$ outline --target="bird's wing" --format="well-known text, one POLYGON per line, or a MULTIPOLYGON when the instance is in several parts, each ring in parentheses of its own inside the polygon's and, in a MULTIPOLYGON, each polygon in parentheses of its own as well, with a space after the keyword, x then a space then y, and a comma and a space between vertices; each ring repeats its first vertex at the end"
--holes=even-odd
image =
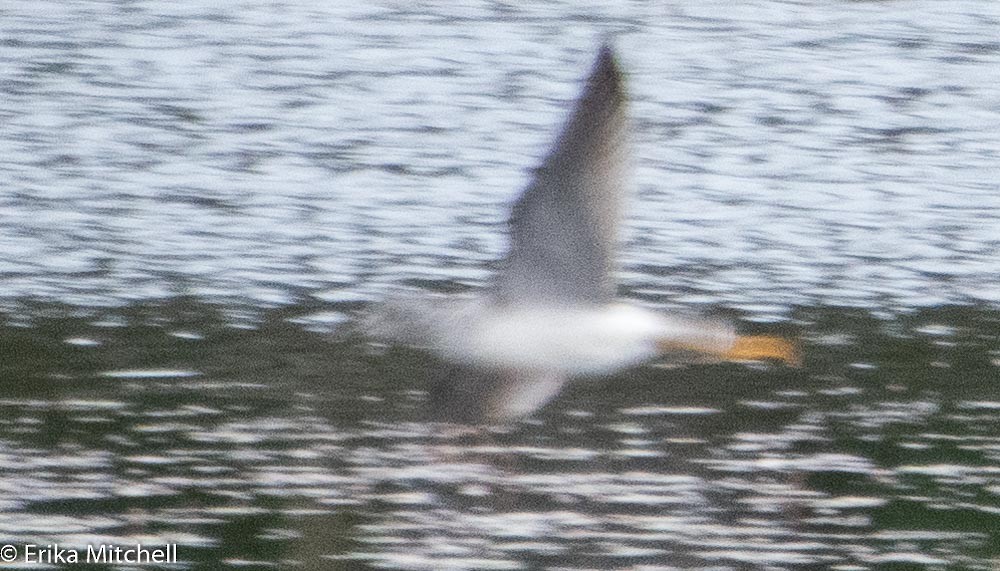
POLYGON ((601 50, 584 89, 554 148, 535 172, 532 181, 514 205, 510 219, 510 250, 501 267, 495 290, 496 299, 502 303, 572 304, 610 301, 615 295, 614 269, 618 228, 629 183, 627 107, 623 77, 611 48, 605 45, 601 50))
POLYGON ((529 372, 506 369, 484 368, 443 362, 438 369, 430 391, 431 409, 431 420, 445 422, 467 424, 481 424, 504 423, 532 414, 554 398, 568 379, 557 373, 529 372))

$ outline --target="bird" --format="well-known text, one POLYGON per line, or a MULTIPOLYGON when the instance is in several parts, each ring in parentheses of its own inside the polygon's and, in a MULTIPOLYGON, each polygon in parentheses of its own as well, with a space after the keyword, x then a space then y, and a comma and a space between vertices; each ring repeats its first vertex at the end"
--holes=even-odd
POLYGON ((569 380, 606 376, 655 359, 674 363, 773 360, 795 365, 800 360, 797 342, 777 336, 738 334, 731 323, 718 319, 656 311, 618 298, 616 279, 618 239, 626 201, 631 193, 628 102, 623 71, 611 43, 603 43, 562 131, 510 211, 508 252, 498 262, 494 280, 478 297, 404 299, 387 302, 368 320, 369 335, 383 342, 424 348, 438 362, 429 394, 433 420, 471 424, 505 424, 530 415, 554 399, 569 380))

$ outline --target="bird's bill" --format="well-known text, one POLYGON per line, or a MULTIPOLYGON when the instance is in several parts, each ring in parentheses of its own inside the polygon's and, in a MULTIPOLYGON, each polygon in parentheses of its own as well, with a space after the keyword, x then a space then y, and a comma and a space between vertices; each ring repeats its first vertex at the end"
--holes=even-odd
POLYGON ((802 358, 799 344, 792 340, 776 336, 764 335, 742 335, 737 337, 735 343, 723 357, 727 361, 779 361, 789 366, 798 367, 802 366, 802 358))
POLYGON ((686 355, 682 362, 721 362, 778 361, 792 367, 800 367, 802 363, 801 349, 797 341, 777 336, 765 335, 737 335, 734 341, 721 342, 721 340, 713 337, 680 339, 673 337, 657 341, 657 347, 662 355, 686 355))

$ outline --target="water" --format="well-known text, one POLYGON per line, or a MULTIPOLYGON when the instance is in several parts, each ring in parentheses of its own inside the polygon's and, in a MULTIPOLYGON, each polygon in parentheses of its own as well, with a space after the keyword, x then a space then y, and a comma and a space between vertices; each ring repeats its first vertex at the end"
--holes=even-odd
POLYGON ((1000 148, 998 8, 992 2, 710 3, 687 6, 611 3, 363 5, 296 3, 6 2, 0 12, 0 541, 13 544, 178 543, 178 568, 619 569, 699 568, 994 569, 1000 556, 999 289, 1000 200, 996 191, 1000 148), (793 334, 805 340, 804 368, 729 366, 665 369, 653 365, 573 387, 533 419, 486 433, 439 432, 419 420, 432 364, 418 351, 372 347, 351 326, 367 304, 399 290, 462 291, 487 283, 489 262, 502 252, 505 209, 557 129, 603 34, 615 34, 634 103, 637 187, 623 248, 622 294, 661 310, 683 307, 730 315, 745 331, 793 334))
POLYGON ((428 359, 408 349, 376 350, 349 336, 332 341, 293 322, 315 308, 295 306, 269 312, 254 328, 235 328, 214 308, 189 300, 34 319, 32 326, 0 329, 11 356, 4 361, 0 495, 3 538, 19 544, 177 541, 182 567, 453 569, 478 568, 688 568, 991 569, 1000 537, 1000 404, 996 396, 1000 312, 946 307, 886 320, 846 308, 798 309, 793 320, 808 342, 804 369, 732 366, 668 369, 645 367, 606 381, 576 386, 531 420, 487 433, 440 432, 419 421, 430 371, 428 359))

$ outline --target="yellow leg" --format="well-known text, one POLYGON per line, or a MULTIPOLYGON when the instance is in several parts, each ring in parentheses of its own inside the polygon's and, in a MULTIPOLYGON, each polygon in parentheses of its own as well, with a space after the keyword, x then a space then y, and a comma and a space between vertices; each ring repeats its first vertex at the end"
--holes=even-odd
POLYGON ((749 335, 747 336, 739 336, 731 349, 725 354, 724 359, 730 361, 775 360, 780 361, 792 367, 800 367, 802 363, 802 357, 798 343, 781 337, 765 335, 749 335))

